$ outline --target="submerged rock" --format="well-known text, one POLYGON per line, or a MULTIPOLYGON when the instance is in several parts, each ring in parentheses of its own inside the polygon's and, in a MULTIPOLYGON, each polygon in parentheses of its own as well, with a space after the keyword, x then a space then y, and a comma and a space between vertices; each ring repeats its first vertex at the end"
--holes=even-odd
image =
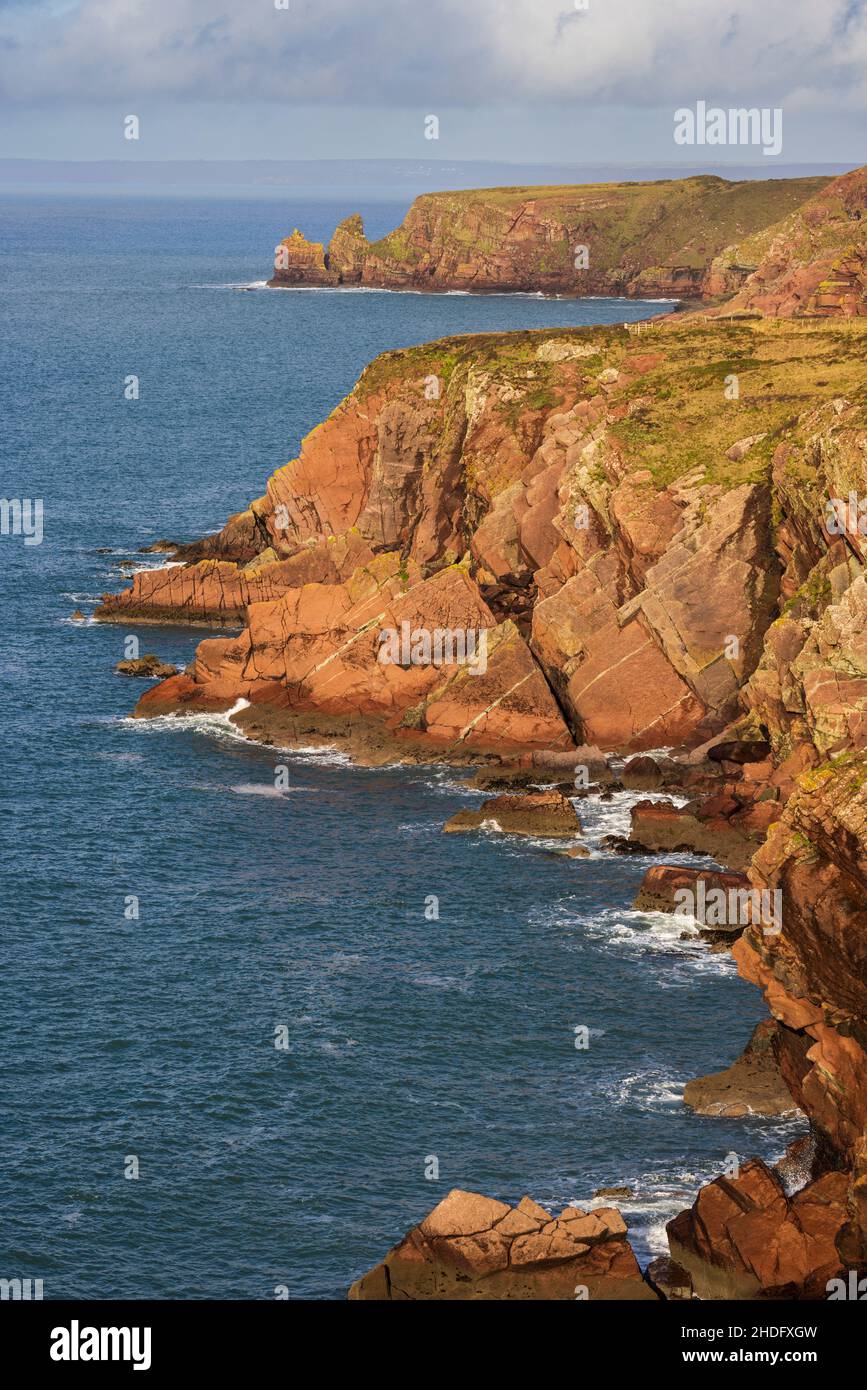
POLYGON ((177 675, 177 668, 172 665, 165 663, 154 653, 148 653, 134 659, 121 660, 115 667, 116 672, 123 675, 134 677, 164 679, 177 675))
POLYGON ((505 795, 486 800, 478 810, 464 810, 457 813, 443 826, 446 833, 470 831, 492 823, 504 834, 540 837, 573 837, 581 834, 581 825, 572 803, 561 792, 547 791, 518 796, 505 795))

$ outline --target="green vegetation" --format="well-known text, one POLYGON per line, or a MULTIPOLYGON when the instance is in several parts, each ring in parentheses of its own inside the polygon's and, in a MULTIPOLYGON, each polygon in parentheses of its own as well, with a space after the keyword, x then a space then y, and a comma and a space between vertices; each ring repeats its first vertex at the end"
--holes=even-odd
POLYGON ((538 274, 560 274, 570 266, 572 242, 589 237, 593 246, 593 270, 664 273, 667 266, 700 272, 714 257, 739 242, 745 249, 771 225, 776 226, 829 184, 826 178, 779 179, 732 182, 711 175, 690 178, 647 182, 500 188, 431 193, 418 196, 400 227, 370 245, 372 257, 413 267, 435 252, 437 257, 450 249, 462 260, 492 255, 505 249, 517 217, 530 217, 548 229, 543 241, 529 251, 538 274))
MULTIPOLYGON (((438 376, 443 384, 441 399, 446 412, 463 412, 463 387, 469 373, 486 374, 513 399, 505 401, 501 410, 512 427, 527 412, 544 412, 604 393, 597 379, 609 367, 620 372, 619 380, 604 391, 610 407, 625 406, 624 417, 611 426, 612 434, 631 467, 648 469, 658 489, 696 470, 705 482, 727 488, 768 479, 777 445, 792 438, 799 415, 839 396, 864 405, 867 422, 867 396, 863 364, 867 347, 867 321, 855 320, 842 332, 828 320, 770 320, 730 321, 673 315, 632 332, 610 326, 461 336, 381 355, 365 371, 355 391, 362 399, 377 390, 420 391, 428 376, 438 376), (539 348, 554 343, 594 352, 560 362, 538 359, 539 348), (739 460, 726 457, 734 443, 755 435, 765 435, 739 460), (737 396, 727 399, 726 387, 736 378, 737 396)), ((815 475, 811 463, 792 459, 788 474, 809 486, 815 475)))

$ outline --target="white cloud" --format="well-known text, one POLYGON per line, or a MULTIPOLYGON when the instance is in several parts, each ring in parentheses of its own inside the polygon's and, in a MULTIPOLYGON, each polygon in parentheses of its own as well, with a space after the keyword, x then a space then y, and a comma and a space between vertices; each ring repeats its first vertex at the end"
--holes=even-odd
POLYGON ((589 0, 589 10, 577 12, 573 0, 289 0, 288 10, 277 10, 272 0, 57 0, 18 6, 0 1, 0 77, 6 101, 42 105, 73 100, 134 102, 137 97, 425 107, 469 106, 495 103, 677 105, 697 99, 780 106, 790 94, 803 106, 865 108, 864 71, 867 58, 867 0, 589 0))

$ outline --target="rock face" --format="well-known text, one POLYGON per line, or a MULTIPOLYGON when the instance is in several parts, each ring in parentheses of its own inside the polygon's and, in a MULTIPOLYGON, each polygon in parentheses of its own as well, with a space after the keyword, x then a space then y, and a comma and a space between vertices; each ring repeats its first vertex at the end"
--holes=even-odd
POLYGON ((717 313, 757 312, 773 316, 854 317, 867 315, 867 168, 861 168, 833 180, 775 226, 770 226, 722 253, 712 268, 710 279, 721 287, 731 289, 746 275, 738 294, 717 313))
POLYGON ((348 1297, 354 1300, 433 1300, 554 1299, 653 1300, 657 1295, 643 1279, 626 1236, 626 1227, 616 1208, 599 1208, 589 1214, 570 1206, 556 1219, 526 1196, 516 1207, 473 1193, 454 1189, 388 1253, 383 1262, 353 1284, 348 1297))
POLYGON ((693 1208, 675 1218, 667 1227, 672 1257, 687 1271, 699 1298, 726 1299, 826 1299, 828 1281, 839 1276, 843 1264, 836 1244, 842 1225, 847 1179, 844 1173, 830 1172, 789 1198, 778 1175, 758 1159, 743 1165, 736 1179, 720 1178, 702 1189, 693 1208))
POLYGON ((498 624, 473 580, 462 567, 452 566, 422 581, 416 567, 404 571, 398 555, 380 555, 342 584, 310 584, 288 590, 279 598, 249 605, 247 626, 237 638, 208 640, 199 645, 192 675, 182 675, 147 693, 138 704, 137 715, 231 708, 240 699, 250 700, 255 712, 237 717, 241 727, 270 715, 274 736, 286 732, 285 713, 306 713, 344 722, 344 737, 349 737, 354 720, 378 720, 397 746, 466 755, 492 749, 568 748, 572 741, 556 703, 523 638, 510 620, 498 624), (430 639, 419 663, 413 661, 419 633, 430 639), (459 656, 459 638, 472 633, 474 649, 459 656), (394 651, 382 640, 392 635, 397 645, 394 651), (437 652, 437 633, 445 635, 437 652), (448 633, 456 637, 447 650, 448 633))
POLYGON ((783 930, 774 936, 749 929, 734 950, 742 973, 762 987, 774 1018, 804 1037, 810 1069, 796 1087, 798 1098, 827 1149, 842 1163, 854 1164, 867 1124, 867 911, 864 906, 867 883, 867 761, 862 754, 854 754, 803 775, 780 820, 755 858, 751 872, 753 880, 781 894, 783 930))
POLYGON ((466 810, 459 812, 446 823, 444 830, 449 833, 468 831, 487 826, 496 826, 502 833, 526 836, 555 837, 573 837, 581 833, 580 821, 571 802, 561 792, 547 791, 519 796, 504 795, 487 800, 479 810, 466 810))
POLYGON ((867 1270, 867 1206, 864 1199, 867 1146, 867 918, 864 907, 867 865, 867 758, 859 749, 800 774, 783 812, 749 867, 752 883, 781 897, 781 931, 771 933, 749 926, 733 950, 742 974, 762 988, 774 1020, 757 1050, 755 1038, 741 1062, 723 1073, 694 1084, 690 1095, 706 1112, 719 1103, 724 1114, 733 1086, 754 1085, 758 1050, 769 1060, 768 1043, 792 1100, 808 1115, 814 1139, 814 1156, 807 1166, 807 1184, 791 1196, 784 1191, 781 1178, 756 1160, 742 1167, 739 1179, 721 1178, 701 1191, 694 1206, 669 1225, 671 1254, 689 1270, 699 1297, 823 1298, 830 1279, 867 1270))
MULTIPOLYGON (((265 493, 215 535, 177 550, 178 565, 137 573, 127 591, 106 597, 96 616, 105 622, 172 621, 241 629, 239 636, 203 641, 192 670, 147 694, 138 714, 230 709, 243 698, 251 707, 232 718, 265 740, 321 736, 409 757, 564 753, 579 744, 627 752, 712 738, 740 713, 745 685, 755 692, 756 719, 788 720, 774 682, 791 646, 771 645, 782 585, 795 586, 822 532, 792 518, 788 532, 776 528, 776 516, 796 495, 803 451, 821 449, 827 477, 847 481, 839 449, 857 463, 863 432, 855 405, 839 405, 854 376, 861 342, 836 347, 829 365, 823 325, 767 332, 760 323, 733 327, 668 320, 637 334, 613 328, 453 339, 385 355, 370 365, 349 397, 303 443, 299 457, 272 475, 265 493), (725 404, 718 363, 723 335, 727 350, 759 362, 764 387, 786 397, 777 415, 765 392, 725 404), (383 664, 381 642, 406 624, 409 636, 383 664), (459 651, 484 635, 484 662, 459 651), (816 408, 818 373, 828 402, 816 408)), ((816 632, 797 659, 809 715, 828 742, 850 728, 834 701, 854 683, 845 666, 858 652, 858 607, 840 612, 837 626, 851 634, 833 690, 818 674, 838 631, 816 632)), ((744 827, 734 827, 745 854, 758 842, 744 827)), ((741 805, 764 834, 764 817, 741 805)), ((804 624, 795 614, 785 620, 800 635, 804 624)))
POLYGON ((823 178, 734 183, 709 175, 677 180, 564 187, 486 189, 422 195, 415 200, 401 226, 377 242, 368 243, 358 214, 340 223, 326 251, 321 244, 307 241, 297 230, 276 247, 272 287, 359 285, 430 290, 531 291, 565 294, 688 296, 729 292, 739 283, 731 254, 714 268, 711 263, 736 241, 777 223, 827 184, 823 178))

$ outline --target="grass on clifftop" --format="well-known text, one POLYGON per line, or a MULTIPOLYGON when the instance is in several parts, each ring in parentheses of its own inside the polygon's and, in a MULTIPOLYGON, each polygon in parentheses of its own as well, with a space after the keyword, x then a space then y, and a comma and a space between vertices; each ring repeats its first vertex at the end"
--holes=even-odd
POLYGON ((538 254, 547 262, 538 268, 557 272, 568 265, 572 233, 579 231, 592 243, 593 264, 597 269, 677 267, 701 270, 723 249, 752 236, 795 211, 831 181, 822 177, 731 182, 713 175, 700 175, 683 179, 579 185, 505 187, 424 194, 415 199, 401 226, 372 244, 373 255, 413 267, 425 254, 407 235, 409 230, 431 248, 457 247, 466 255, 492 254, 501 247, 520 211, 531 203, 533 216, 563 230, 563 240, 539 245, 538 254))
POLYGON ((519 407, 531 410, 569 409, 577 400, 605 394, 610 409, 627 404, 631 413, 610 428, 632 467, 649 469, 658 489, 694 470, 704 470, 704 481, 728 488, 767 478, 775 449, 802 413, 841 396, 861 405, 867 426, 866 321, 680 319, 675 315, 628 331, 621 327, 593 327, 460 336, 381 355, 368 366, 355 390, 361 399, 378 390, 417 390, 422 379, 439 375, 445 396, 455 373, 485 372, 523 392, 519 407), (539 347, 552 342, 596 351, 564 366, 537 358, 539 347), (736 442, 758 433, 767 436, 738 461, 726 458, 726 451, 736 442), (608 367, 620 372, 619 380, 605 392, 597 377, 608 367), (725 385, 733 375, 738 381, 738 397, 728 400, 725 385), (572 375, 564 394, 557 385, 566 378, 566 367, 572 375), (630 370, 630 358, 634 367, 642 358, 645 371, 630 370), (580 374, 580 386, 574 386, 576 368, 580 374))

